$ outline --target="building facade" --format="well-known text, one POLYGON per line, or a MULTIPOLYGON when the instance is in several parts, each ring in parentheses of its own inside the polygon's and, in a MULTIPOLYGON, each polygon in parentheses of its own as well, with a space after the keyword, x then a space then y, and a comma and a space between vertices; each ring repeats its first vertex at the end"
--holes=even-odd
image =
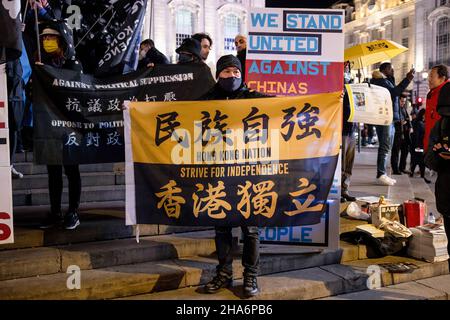
MULTIPOLYGON (((383 39, 392 40, 409 48, 409 50, 391 60, 394 68, 397 81, 404 77, 411 68, 415 61, 415 1, 411 0, 355 0, 351 17, 351 21, 348 21, 345 26, 345 47, 347 48, 362 43, 383 39)), ((365 78, 370 77, 373 70, 378 68, 379 64, 368 67, 362 70, 365 78)))
MULTIPOLYGON (((417 44, 415 50, 415 63, 419 71, 428 72, 432 66, 439 64, 444 64, 450 67, 450 0, 416 0, 416 34, 417 44)), ((416 96, 425 98, 428 91, 428 82, 419 75, 415 88, 416 96)))
POLYGON ((247 18, 250 7, 265 7, 265 0, 148 0, 147 12, 145 21, 144 36, 154 39, 156 48, 165 54, 172 62, 176 62, 176 55, 175 50, 181 43, 184 38, 188 37, 197 32, 205 32, 209 34, 213 41, 212 49, 208 58, 208 62, 215 63, 220 56, 229 53, 236 54, 234 43, 234 38, 238 33, 247 34, 247 18))
MULTIPOLYGON (((354 4, 335 4, 335 8, 345 9, 347 13, 347 22, 345 26, 345 48, 361 43, 382 39, 392 40, 410 49, 408 51, 392 59, 397 81, 401 80, 413 65, 417 72, 414 82, 409 87, 414 99, 420 98, 425 99, 428 89, 426 78, 427 73, 432 66, 441 63, 450 65, 450 0, 354 0, 354 4)), ((373 70, 380 66, 377 64, 364 69, 364 77, 370 77, 373 70)))

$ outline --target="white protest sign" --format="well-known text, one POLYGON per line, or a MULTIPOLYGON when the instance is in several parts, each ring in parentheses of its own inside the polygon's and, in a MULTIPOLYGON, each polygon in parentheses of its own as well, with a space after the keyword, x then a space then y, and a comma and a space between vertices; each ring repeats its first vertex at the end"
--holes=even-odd
POLYGON ((349 97, 351 111, 348 122, 356 122, 375 125, 391 125, 393 118, 392 102, 390 93, 387 89, 380 86, 372 85, 369 86, 366 82, 361 84, 354 84, 346 85, 347 92, 349 97))

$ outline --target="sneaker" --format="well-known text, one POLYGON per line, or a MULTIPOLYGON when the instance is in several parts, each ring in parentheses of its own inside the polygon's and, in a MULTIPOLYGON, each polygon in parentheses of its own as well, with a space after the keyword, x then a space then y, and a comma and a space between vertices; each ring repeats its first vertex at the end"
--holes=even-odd
POLYGON ((66 215, 64 219, 64 228, 67 230, 73 230, 77 228, 80 224, 79 218, 77 212, 75 211, 69 211, 66 215))
POLYGON ((228 277, 218 274, 210 281, 204 286, 204 289, 206 293, 215 293, 219 291, 220 289, 224 288, 228 288, 232 286, 233 284, 233 279, 230 277, 228 277))
POLYGON ((60 212, 59 214, 55 214, 50 212, 50 213, 47 214, 47 216, 43 222, 40 226, 40 229, 46 229, 58 226, 62 223, 62 218, 60 212))
POLYGON ((377 180, 380 184, 390 186, 392 186, 397 182, 393 181, 395 180, 390 178, 386 175, 381 175, 377 180))
POLYGON ((253 276, 244 276, 244 282, 243 286, 244 294, 246 297, 252 297, 258 294, 259 293, 259 289, 257 283, 257 278, 253 276))
POLYGON ((21 179, 23 178, 23 174, 22 173, 17 171, 12 165, 11 168, 11 173, 12 179, 21 179))

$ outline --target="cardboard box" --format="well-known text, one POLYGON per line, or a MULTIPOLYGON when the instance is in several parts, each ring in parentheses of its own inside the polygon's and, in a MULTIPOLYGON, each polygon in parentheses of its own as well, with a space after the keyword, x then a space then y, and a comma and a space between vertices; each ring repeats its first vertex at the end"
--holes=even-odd
POLYGON ((372 219, 372 224, 376 226, 377 228, 381 223, 381 218, 385 218, 391 221, 396 221, 402 224, 402 220, 400 218, 400 209, 401 205, 399 204, 391 204, 381 205, 375 204, 377 205, 371 205, 370 207, 370 211, 372 219))
POLYGON ((9 130, 7 129, 0 129, 0 167, 5 167, 10 166, 10 159, 9 140, 9 130))
POLYGON ((11 170, 9 166, 5 167, 0 167, 0 244, 13 243, 14 241, 13 218, 12 193, 11 174, 11 170))

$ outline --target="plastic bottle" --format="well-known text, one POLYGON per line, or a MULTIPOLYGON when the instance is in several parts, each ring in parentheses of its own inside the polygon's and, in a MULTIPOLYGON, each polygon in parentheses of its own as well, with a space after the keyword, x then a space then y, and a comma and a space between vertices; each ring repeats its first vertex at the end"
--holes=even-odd
POLYGON ((427 223, 431 224, 435 224, 436 220, 435 221, 435 217, 434 215, 431 211, 428 216, 428 218, 427 223))

